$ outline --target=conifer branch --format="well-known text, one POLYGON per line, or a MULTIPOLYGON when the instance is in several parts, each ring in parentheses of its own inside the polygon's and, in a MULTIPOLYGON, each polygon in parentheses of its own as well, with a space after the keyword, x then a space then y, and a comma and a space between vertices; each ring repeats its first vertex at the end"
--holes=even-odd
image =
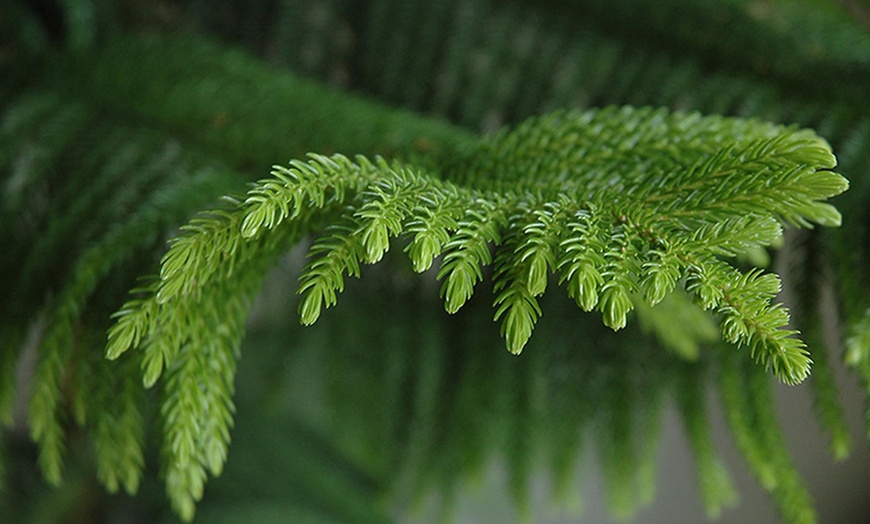
POLYGON ((505 221, 504 212, 498 205, 483 199, 476 199, 470 203, 453 236, 444 245, 444 257, 438 273, 438 279, 444 279, 441 289, 441 295, 445 302, 445 308, 448 313, 455 313, 472 297, 474 286, 483 279, 482 267, 488 266, 492 261, 491 246, 501 244, 501 229, 505 221))
POLYGON ((770 304, 779 290, 779 279, 756 269, 742 273, 723 260, 769 245, 781 235, 780 223, 836 225, 839 221, 823 201, 847 188, 844 179, 830 170, 835 162, 826 143, 809 133, 752 121, 626 108, 577 113, 561 112, 531 121, 481 144, 452 166, 442 180, 408 166, 376 160, 315 156, 274 170, 274 178, 258 182, 243 199, 192 220, 163 257, 159 276, 144 300, 136 299, 124 306, 109 334, 108 357, 113 358, 142 344, 145 385, 153 385, 167 369, 163 408, 166 439, 164 450, 168 491, 178 512, 190 518, 208 472, 219 474, 225 458, 232 418, 233 375, 248 302, 273 257, 301 235, 327 225, 310 250, 311 259, 300 276, 301 321, 313 324, 344 288, 344 275, 359 277, 361 265, 379 262, 395 237, 404 238, 415 269, 423 270, 443 253, 439 277, 446 310, 454 313, 469 299, 486 266, 494 264, 495 317, 511 353, 521 352, 542 312, 537 298, 545 293, 550 273, 557 271, 569 294, 585 309, 599 308, 605 325, 621 329, 638 299, 655 306, 682 284, 703 307, 720 313, 724 340, 748 347, 751 357, 789 385, 802 381, 809 374, 810 358, 804 345, 787 326, 788 315, 782 306, 770 304))
MULTIPOLYGON (((448 180, 465 180, 482 188, 489 184, 480 173, 495 169, 492 183, 497 188, 515 179, 519 188, 543 177, 543 196, 554 190, 557 198, 531 213, 539 222, 517 225, 518 215, 492 221, 476 212, 453 233, 440 226, 447 254, 439 277, 448 277, 443 288, 448 311, 455 311, 468 297, 490 259, 489 246, 497 246, 497 318, 518 306, 517 313, 507 315, 505 334, 513 351, 523 346, 537 315, 533 298, 546 290, 546 274, 559 267, 571 293, 586 309, 600 305, 607 324, 619 329, 633 306, 631 296, 642 288, 653 304, 669 293, 682 273, 690 277, 688 289, 697 293, 704 308, 716 308, 727 317, 723 328, 728 341, 749 343, 754 356, 765 365, 771 353, 786 355, 770 362, 774 374, 793 384, 805 377, 809 362, 784 327, 788 317, 781 308, 765 306, 779 289, 772 279, 753 273, 741 275, 708 255, 700 255, 709 245, 713 254, 734 255, 771 242, 781 232, 774 219, 809 225, 808 219, 829 224, 829 214, 816 212, 823 200, 845 189, 843 178, 827 170, 834 164, 826 143, 799 132, 756 122, 728 119, 667 114, 660 111, 620 109, 573 114, 560 113, 527 123, 513 133, 500 135, 452 169, 448 180), (582 223, 567 222, 581 236, 562 239, 562 228, 546 231, 546 223, 557 224, 552 210, 564 208, 563 195, 581 191, 599 203, 574 214, 586 221, 596 217, 603 227, 596 242, 580 229, 582 223), (642 152, 646 147, 669 152, 636 159, 647 168, 641 171, 631 164, 621 165, 603 151, 622 148, 625 143, 642 152), (697 129, 720 133, 724 129, 735 133, 735 142, 702 150, 697 129), (675 144, 666 146, 668 126, 682 130, 687 121, 693 126, 688 138, 676 134, 675 144), (616 195, 613 188, 624 194, 647 193, 639 207, 616 195), (683 172, 675 168, 681 151, 667 150, 688 143, 683 172), (479 225, 508 227, 508 232, 471 233, 479 225), (705 160, 690 160, 700 152, 708 155, 705 160), (665 173, 654 167, 658 161, 669 169, 665 173), (748 143, 736 154, 733 143, 748 143), (566 178, 565 170, 577 171, 573 178, 566 178), (649 187, 659 188, 660 193, 649 195, 649 187), (515 268, 523 264, 527 267, 514 275, 515 268), (581 144, 599 139, 604 144, 581 144), (580 133, 597 133, 582 139, 580 133)), ((198 234, 179 237, 162 261, 160 280, 155 297, 158 303, 198 293, 217 272, 220 280, 232 273, 240 241, 237 221, 244 237, 256 238, 262 229, 274 229, 285 220, 298 217, 305 203, 318 209, 345 201, 347 191, 356 192, 355 230, 347 232, 347 242, 358 247, 334 258, 341 265, 317 277, 303 277, 303 291, 318 290, 316 302, 333 303, 344 271, 357 273, 359 261, 375 263, 389 247, 389 238, 404 233, 409 222, 419 237, 422 220, 409 214, 420 209, 420 196, 428 192, 431 203, 451 196, 473 208, 475 199, 487 210, 528 205, 527 199, 491 191, 469 193, 460 186, 446 194, 413 172, 359 159, 357 165, 342 157, 314 157, 309 163, 297 163, 251 190, 242 205, 243 219, 237 213, 199 219, 187 227, 198 234), (387 175, 368 183, 365 179, 378 173, 387 175), (332 283, 325 288, 316 286, 320 278, 332 283)), ((320 309, 312 303, 305 322, 315 321, 320 309)), ((110 344, 110 355, 120 353, 118 345, 110 344)), ((308 271, 326 268, 316 262, 308 271)))
MULTIPOLYGON (((821 339, 816 296, 794 305, 796 331, 779 299, 779 278, 763 269, 786 227, 845 226, 835 233, 813 231, 820 257, 836 252, 836 286, 850 330, 846 362, 870 385, 870 314, 866 314, 865 250, 853 241, 867 235, 860 217, 865 207, 868 121, 864 94, 869 72, 867 33, 824 9, 734 4, 711 12, 705 2, 668 0, 655 9, 638 0, 571 2, 526 8, 474 0, 453 12, 440 3, 409 2, 396 22, 387 1, 345 8, 342 2, 319 3, 317 18, 296 2, 279 5, 279 15, 232 36, 330 81, 471 127, 490 129, 554 107, 620 105, 597 110, 549 112, 489 138, 324 88, 193 36, 171 37, 149 30, 130 38, 109 29, 105 10, 62 6, 68 33, 58 36, 42 26, 41 14, 14 2, 1 8, 0 25, 13 31, 3 39, 1 98, 13 97, 0 116, 0 167, 7 175, 0 200, 0 257, 6 301, 0 324, 0 419, 10 426, 23 348, 35 340, 35 364, 27 416, 46 479, 60 483, 71 424, 90 432, 96 477, 110 491, 136 492, 143 475, 146 391, 160 403, 161 470, 174 511, 190 519, 208 477, 222 473, 234 420, 236 366, 251 300, 279 255, 313 236, 298 284, 301 323, 337 322, 329 309, 365 264, 384 264, 403 247, 412 267, 440 282, 444 310, 466 312, 445 330, 438 315, 404 316, 384 334, 371 315, 343 311, 342 328, 361 318, 376 326, 369 334, 347 329, 337 337, 355 347, 364 334, 386 343, 358 378, 357 362, 329 361, 352 369, 336 396, 350 401, 325 407, 342 434, 349 471, 362 449, 368 476, 401 467, 406 493, 435 485, 453 500, 458 473, 481 467, 490 451, 507 452, 511 492, 526 512, 535 441, 551 440, 554 468, 564 481, 581 444, 578 427, 591 422, 604 454, 610 499, 616 513, 628 514, 651 498, 660 399, 675 386, 708 514, 714 514, 731 503, 733 489, 710 444, 700 385, 707 371, 718 377, 731 430, 750 466, 792 523, 814 521, 814 513, 775 425, 767 374, 791 385, 803 381, 814 364, 817 416, 831 433, 835 457, 848 452, 848 437, 821 339), (246 194, 196 216, 169 245, 156 275, 144 279, 113 318, 103 361, 93 354, 107 311, 157 250, 165 234, 218 193, 230 191, 251 167, 312 151, 364 152, 368 156, 312 155, 277 167, 246 194), (601 340, 578 351, 561 326, 624 328, 635 314, 647 338, 630 329, 614 336, 638 349, 669 349, 651 361, 601 340), (495 318, 507 348, 524 359, 476 360, 461 348, 490 345, 488 318, 495 318), (648 104, 801 123, 819 133, 752 120, 624 106, 648 104), (549 323, 557 286, 591 315, 549 323), (827 141, 831 140, 855 186, 834 208, 829 199, 847 190, 827 141), (365 403, 381 408, 391 416, 360 429, 365 403), (490 302, 470 299, 488 285, 495 292, 490 302), (717 337, 739 349, 710 348, 717 337)), ((208 27, 211 8, 197 5, 185 13, 208 27)), ((322 477, 311 483, 321 490, 351 491, 322 477)), ((353 494, 344 514, 365 519, 353 494)), ((386 310, 387 297, 370 297, 373 311, 386 310)))

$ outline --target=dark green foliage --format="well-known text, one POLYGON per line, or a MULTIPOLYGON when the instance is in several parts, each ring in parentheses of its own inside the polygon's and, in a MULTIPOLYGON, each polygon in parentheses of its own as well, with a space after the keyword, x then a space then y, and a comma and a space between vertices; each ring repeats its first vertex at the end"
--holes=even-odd
POLYGON ((203 518, 380 522, 411 513, 435 491, 446 516, 465 479, 503 458, 519 516, 531 516, 530 484, 545 463, 560 496, 576 500, 571 476, 586 437, 601 451, 610 508, 628 517, 653 499, 661 408, 674 398, 696 459, 700 495, 710 516, 733 504, 737 496, 710 437, 705 384, 717 386, 737 446, 788 522, 813 522, 817 517, 775 422, 770 376, 793 386, 810 377, 819 422, 830 433, 832 455, 845 459, 851 445, 831 369, 839 348, 827 343, 834 302, 847 328, 846 361, 870 385, 870 332, 866 240, 870 39, 857 2, 847 11, 834 2, 580 1, 559 2, 278 0, 273 2, 127 2, 7 3, 0 7, 0 176, 0 272, 0 417, 13 425, 17 395, 26 400, 27 423, 45 480, 59 485, 83 441, 92 448, 91 474, 111 492, 135 493, 159 471, 174 513, 189 519, 201 498, 203 518), (280 301, 278 321, 256 304, 271 269, 278 265, 298 279, 298 318, 311 329, 287 328, 291 300, 280 301), (784 285, 766 265, 785 235, 784 285), (288 489, 278 489, 261 470, 287 468, 288 489), (240 421, 238 462, 229 450, 238 407, 240 421), (205 484, 227 467, 212 499, 205 484), (236 373, 243 347, 252 367, 236 373), (251 55, 218 42, 222 39, 246 45, 251 55), (250 498, 260 502, 252 513, 241 511, 250 498))

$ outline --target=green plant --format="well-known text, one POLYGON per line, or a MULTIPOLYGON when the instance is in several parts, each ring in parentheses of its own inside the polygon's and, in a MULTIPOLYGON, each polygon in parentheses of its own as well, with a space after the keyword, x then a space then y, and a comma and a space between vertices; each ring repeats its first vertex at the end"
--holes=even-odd
MULTIPOLYGON (((835 4, 727 2, 713 9, 704 2, 572 2, 532 7, 520 3, 286 2, 267 17, 249 16, 275 24, 266 43, 254 26, 242 38, 303 70, 327 77, 355 71, 355 82, 388 102, 447 117, 459 124, 494 127, 505 120, 523 122, 492 136, 365 100, 277 70, 195 34, 151 30, 189 16, 220 32, 227 4, 193 4, 170 16, 132 2, 114 10, 91 2, 71 2, 59 11, 66 19, 66 45, 51 45, 50 20, 22 3, 2 7, 8 32, 0 162, 6 175, 0 235, 7 248, 0 261, 4 273, 0 405, 6 422, 12 422, 16 363, 34 358, 26 417, 45 479, 60 484, 69 447, 92 445, 94 474, 109 491, 137 492, 143 477, 151 427, 160 445, 160 472, 174 511, 189 520, 210 476, 222 474, 235 416, 237 362, 253 301, 284 254, 301 245, 310 260, 297 264, 301 323, 341 322, 325 340, 307 339, 301 354, 321 353, 320 377, 307 414, 270 414, 293 432, 284 454, 323 449, 299 464, 319 502, 261 510, 343 521, 381 521, 386 515, 329 486, 388 493, 401 509, 434 488, 450 498, 460 477, 481 468, 496 450, 508 457, 513 498, 527 512, 529 479, 542 452, 549 458, 564 493, 585 427, 601 446, 613 511, 628 515, 651 498, 660 408, 673 395, 695 454, 702 500, 712 516, 735 500, 730 480, 710 441, 702 384, 716 382, 737 446, 788 522, 814 522, 814 509, 774 421, 769 376, 795 386, 812 373, 818 418, 830 433, 833 456, 844 459, 851 448, 823 340, 819 269, 834 272, 843 314, 851 329, 845 358, 868 384, 870 340, 862 239, 864 210, 868 120, 863 93, 868 84, 870 45, 866 31, 835 4), (776 298, 781 282, 767 267, 771 247, 781 244, 785 226, 804 246, 794 270, 796 327, 776 298), (302 45, 282 25, 282 19, 308 21, 317 37, 302 45), (352 57, 325 19, 362 39, 362 57, 352 57), (596 336, 593 344, 558 324, 535 328, 549 314, 596 336), (516 361, 503 354, 479 354, 499 333, 516 361), (306 44, 336 60, 307 60, 306 44), (561 285, 573 303, 544 292, 561 285), (366 348, 351 361, 342 351, 357 344, 366 348), (447 25, 459 29, 445 44, 438 37, 447 25), (795 121, 817 132, 764 121, 795 121), (452 318, 432 310, 437 296, 452 318), (651 45, 632 45, 635 30, 651 45), (484 63, 471 67, 464 58, 480 55, 484 63), (479 297, 491 282, 492 299, 479 297), (373 420, 372 405, 387 411, 373 420)), ((268 351, 249 385, 270 376, 268 351)), ((264 390, 295 391, 278 379, 264 390)))

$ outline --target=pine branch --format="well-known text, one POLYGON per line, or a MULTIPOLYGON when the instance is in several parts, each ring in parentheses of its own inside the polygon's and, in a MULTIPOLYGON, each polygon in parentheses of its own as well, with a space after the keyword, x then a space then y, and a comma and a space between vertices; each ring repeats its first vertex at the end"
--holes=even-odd
MULTIPOLYGON (((644 206, 631 206, 611 193, 611 188, 589 188, 586 175, 566 180, 560 191, 570 194, 582 187, 594 198, 612 197, 606 209, 596 210, 610 230, 607 238, 602 237, 604 250, 599 265, 601 304, 607 323, 618 329, 631 306, 630 295, 641 281, 652 282, 647 294, 655 299, 668 293, 682 271, 692 278, 688 289, 697 293, 705 308, 718 307, 728 318, 726 332, 732 341, 746 340, 756 350, 755 336, 765 348, 757 358, 766 363, 768 351, 792 352, 787 332, 777 331, 788 321, 780 308, 765 306, 778 290, 776 281, 753 273, 742 275, 708 255, 696 255, 708 244, 716 245, 716 236, 723 236, 718 253, 737 253, 737 248, 768 244, 780 230, 771 226, 770 217, 809 225, 808 219, 826 223, 828 215, 813 212, 823 200, 845 189, 843 178, 826 170, 833 161, 824 141, 809 141, 803 132, 791 140, 788 135, 751 144, 751 152, 736 155, 752 168, 767 160, 763 169, 769 190, 753 200, 761 175, 750 173, 729 185, 725 182, 739 178, 732 167, 722 166, 723 158, 731 158, 731 145, 712 155, 699 172, 692 165, 673 179, 654 184, 650 179, 658 170, 641 176, 627 168, 631 177, 621 177, 618 171, 610 175, 611 185, 632 196, 635 180, 640 188, 661 187, 664 198, 641 199, 644 206), (679 222, 680 212, 673 211, 685 201, 692 210, 696 180, 706 181, 715 172, 729 173, 725 180, 711 185, 702 196, 714 202, 716 208, 702 224, 750 213, 761 216, 744 229, 707 226, 687 243, 683 230, 691 231, 696 219, 679 222), (675 245, 666 270, 656 260, 646 265, 649 277, 644 279, 642 258, 650 251, 661 262, 662 252, 651 247, 675 245), (792 177, 803 183, 792 195, 792 177), (662 221, 669 224, 669 231, 655 231, 662 221), (753 241, 761 230, 769 235, 760 242, 753 241), (798 162, 807 164, 798 173, 791 167, 798 162), (772 152, 781 144, 783 153, 772 152), (767 220, 761 213, 770 208, 767 220), (652 217, 663 211, 665 217, 652 217)), ((232 224, 239 220, 228 214, 225 220, 202 219, 189 227, 199 234, 180 237, 164 258, 156 301, 165 303, 176 296, 196 293, 218 271, 232 272, 232 264, 220 265, 222 258, 233 259, 240 242, 232 224)), ((539 178, 555 171, 563 178, 561 152, 553 154, 515 147, 514 142, 538 144, 530 138, 535 135, 549 143, 548 136, 575 136, 578 129, 600 130, 612 113, 604 111, 576 115, 558 115, 531 123, 472 154, 472 162, 458 165, 472 173, 484 172, 481 165, 497 168, 496 188, 530 167, 521 155, 535 159, 539 178), (498 162, 503 162, 511 168, 498 171, 498 162), (504 159, 500 147, 512 152, 504 159)), ((359 193, 360 205, 354 219, 367 221, 352 234, 358 236, 364 260, 375 263, 388 247, 388 237, 401 233, 417 194, 402 195, 394 184, 404 177, 381 163, 379 168, 398 178, 372 183, 359 193), (389 193, 395 210, 385 214, 384 200, 389 193)), ((532 278, 530 296, 543 293, 546 287, 543 275, 555 266, 554 246, 566 247, 565 252, 579 251, 555 233, 545 233, 539 224, 520 225, 497 252, 505 257, 499 275, 519 264, 507 263, 513 256, 530 265, 524 278, 532 278), (528 247, 510 243, 520 230, 527 237, 528 247)), ((299 176, 282 178, 291 202, 282 203, 283 193, 270 181, 251 191, 244 205, 243 231, 246 236, 255 237, 260 227, 275 228, 286 218, 296 215, 308 188, 299 176)), ((463 278, 456 277, 457 256, 444 258, 451 275, 447 282, 448 310, 456 310, 470 295, 474 281, 480 278, 479 266, 488 265, 488 245, 498 238, 493 232, 476 241, 473 256, 463 278)), ((354 165, 343 159, 336 163, 316 157, 305 169, 333 172, 333 180, 325 178, 319 182, 335 192, 334 202, 344 199, 343 181, 338 185, 334 173, 374 169, 372 164, 354 165)), ((638 109, 638 118, 632 122, 632 110, 622 110, 610 125, 621 129, 627 122, 646 133, 664 115, 638 109)), ((493 200, 492 208, 530 206, 523 194, 499 196, 486 192, 481 198, 493 200)), ((599 164, 614 169, 611 158, 579 157, 572 162, 597 174, 599 164)), ((790 381, 800 381, 791 364, 774 362, 774 372, 790 381)), ((306 198, 317 207, 323 207, 326 198, 318 192, 306 198)), ((524 320, 506 329, 509 336, 526 329, 524 320)), ((551 212, 544 207, 531 213, 540 220, 551 212)), ((707 124, 719 130, 724 120, 712 117, 707 124)), ((477 235, 462 234, 459 228, 456 239, 476 239, 477 235)), ((760 126, 766 135, 778 130, 773 126, 760 126)), ((579 264, 561 257, 560 266, 579 264)), ((639 137, 628 135, 630 144, 644 141, 639 137)), ((595 306, 594 296, 585 298, 586 305, 595 306)), ((116 355, 124 349, 112 348, 109 354, 116 355)), ((462 193, 459 198, 469 199, 474 194, 462 193)), ((709 206, 691 214, 712 210, 709 206)), ((500 305, 509 295, 496 299, 500 305)), ((750 130, 760 125, 748 122, 750 130)), ((669 155, 665 155, 667 164, 673 163, 669 155)), ((670 120, 683 118, 677 113, 670 120)), ((726 127, 736 123, 725 120, 726 127)), ((567 270, 571 278, 576 270, 567 270)))
MULTIPOLYGON (((288 99, 330 111, 311 119, 316 123, 352 114, 335 128, 368 130, 306 139, 316 150, 331 151, 337 146, 369 153, 421 152, 430 156, 395 163, 337 156, 315 157, 275 169, 274 178, 257 183, 246 198, 192 221, 163 259, 159 277, 121 310, 110 335, 110 357, 140 345, 142 352, 125 355, 126 361, 141 362, 145 384, 159 384, 164 408, 164 460, 169 492, 177 511, 189 517, 207 475, 221 471, 232 425, 233 376, 248 303, 273 259, 307 233, 320 234, 300 283, 302 321, 311 324, 336 300, 347 275, 359 276, 361 264, 379 263, 393 244, 403 243, 416 272, 426 271, 441 257, 442 296, 449 313, 464 307, 493 265, 494 309, 509 350, 520 352, 546 309, 542 300, 554 272, 583 310, 599 309, 605 324, 616 329, 625 326, 633 309, 667 345, 695 358, 706 336, 700 331, 670 342, 654 320, 690 310, 683 287, 704 307, 718 313, 726 340, 747 346, 752 357, 786 383, 800 382, 808 373, 809 354, 787 325, 788 314, 773 302, 779 283, 772 275, 734 269, 744 258, 778 241, 784 224, 837 226, 841 216, 825 200, 845 190, 845 180, 829 171, 835 165, 828 145, 814 134, 752 121, 630 108, 555 113, 483 142, 448 127, 404 125, 355 103, 333 110, 344 98, 319 98, 305 85, 253 66, 236 54, 219 55, 209 44, 154 39, 146 45, 138 41, 114 42, 95 59, 63 56, 43 81, 71 87, 74 97, 136 120, 143 118, 185 133, 235 166, 300 152, 286 137, 319 126, 276 117, 273 107, 288 107, 288 99), (237 99, 212 83, 186 84, 189 70, 222 76, 239 68, 234 79, 264 84, 268 105, 237 99), (167 56, 189 55, 188 63, 162 64, 167 56), (112 74, 130 68, 119 90, 112 74), (470 152, 456 153, 461 142, 471 145, 470 152)), ((508 8, 487 30, 487 49, 495 51, 462 103, 451 99, 465 73, 454 66, 432 98, 445 107, 462 107, 470 120, 497 122, 506 117, 499 104, 531 113, 539 102, 526 91, 549 85, 544 72, 560 55, 564 34, 538 41, 542 20, 508 8), (500 66, 511 70, 494 98, 490 92, 500 66), (516 25, 523 26, 523 37, 514 39, 516 25)), ((58 384, 77 354, 72 329, 99 281, 137 247, 153 243, 156 227, 141 214, 85 255, 49 313, 51 321, 39 368, 48 388, 35 394, 34 429, 42 438, 47 472, 59 471, 62 445, 58 384)), ((627 93, 634 80, 677 68, 660 54, 604 43, 596 56, 610 56, 589 79, 613 93, 627 93), (607 73, 616 62, 620 74, 607 73)), ((775 90, 708 77, 716 95, 680 94, 690 100, 728 111, 777 98, 775 90)), ((390 45, 406 56, 388 63, 391 75, 371 73, 398 97, 422 105, 429 86, 415 83, 426 60, 415 62, 417 75, 403 75, 408 60, 416 55, 404 45, 390 45)), ((86 410, 88 390, 72 392, 74 419, 95 425, 99 442, 136 440, 136 420, 118 422, 86 410)), ((115 457, 109 444, 99 444, 100 476, 109 488, 135 489, 140 465, 136 453, 115 457)), ((54 223, 29 257, 27 275, 46 273, 43 256, 70 232, 70 223, 54 223)), ((60 135, 46 126, 47 159, 69 142, 76 118, 59 116, 60 135)), ((87 210, 104 195, 108 177, 79 196, 69 191, 74 210, 87 210)), ((444 8, 406 6, 408 19, 426 19, 431 10, 446 24, 444 8)), ((522 485, 529 455, 517 455, 514 485, 522 485)), ((454 56, 464 56, 480 42, 452 42, 454 56)), ((474 3, 463 23, 470 27, 487 10, 474 3)), ((438 61, 437 38, 426 39, 428 62, 438 61)), ((7 333, 5 325, 0 337, 17 348, 22 332, 7 333)), ((79 366, 76 377, 84 381, 100 367, 79 366)), ((98 228, 74 228, 85 239, 102 235, 98 228)), ((699 74, 686 65, 683 80, 692 86, 699 74)), ((39 165, 32 176, 21 189, 39 185, 39 165)), ((790 64, 775 70, 777 78, 790 78, 790 64)), ((679 82, 668 78, 661 89, 674 91, 679 82)), ((793 100, 773 116, 791 115, 793 100)), ((382 24, 379 32, 391 38, 392 24, 382 24)), ((645 471, 642 449, 634 465, 645 471)), ((599 99, 593 88, 579 99, 599 99)), ((845 89, 831 98, 849 101, 845 89)), ((111 195, 131 205, 121 190, 111 195)), ((414 42, 406 34, 395 41, 414 42)), ((528 397, 516 405, 528 409, 528 397)))
POLYGON ((438 275, 438 279, 444 279, 441 289, 441 295, 445 302, 445 308, 448 313, 455 313, 471 298, 475 285, 483 279, 482 268, 492 263, 491 245, 501 243, 500 229, 506 220, 500 207, 482 199, 475 201, 468 207, 464 217, 459 220, 457 229, 453 235, 444 245, 445 254, 438 275))
MULTIPOLYGON (((826 143, 806 132, 749 121, 626 108, 549 115, 487 141, 450 167, 444 180, 407 165, 319 156, 275 170, 275 178, 256 183, 245 199, 192 220, 161 260, 160 274, 145 298, 125 304, 109 334, 108 357, 115 358, 136 345, 144 347, 145 383, 150 386, 167 370, 163 405, 167 490, 177 511, 190 518, 208 472, 220 473, 232 423, 232 384, 247 305, 272 260, 303 234, 325 228, 300 279, 301 321, 313 324, 344 288, 344 275, 360 276, 360 265, 379 262, 394 238, 407 239, 414 266, 423 270, 442 252, 442 294, 447 312, 455 312, 470 298, 486 267, 494 262, 495 315, 509 350, 518 354, 526 344, 542 311, 536 298, 545 293, 550 273, 558 269, 570 295, 586 309, 599 308, 606 326, 623 328, 636 299, 658 304, 680 284, 705 307, 721 314, 724 340, 749 347, 750 355, 781 380, 794 385, 809 374, 810 358, 781 305, 770 304, 779 290, 779 279, 756 269, 743 273, 722 260, 771 243, 781 234, 780 223, 836 225, 824 200, 846 189, 845 179, 827 170, 835 163, 826 143)), ((614 467, 614 501, 622 500, 620 472, 630 461, 614 467)), ((619 455, 626 453, 625 442, 617 446, 619 455)))

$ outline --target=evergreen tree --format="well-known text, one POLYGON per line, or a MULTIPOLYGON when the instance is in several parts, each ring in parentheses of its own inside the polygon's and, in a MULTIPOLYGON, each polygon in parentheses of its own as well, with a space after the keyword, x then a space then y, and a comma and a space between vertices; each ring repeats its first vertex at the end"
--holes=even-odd
POLYGON ((663 409, 676 406, 694 457, 700 499, 711 518, 736 503, 737 493, 711 435, 707 388, 714 388, 737 449, 786 522, 816 522, 816 511, 776 420, 772 383, 809 388, 834 460, 846 459, 853 447, 832 367, 842 358, 870 393, 870 309, 866 219, 870 162, 870 3, 835 0, 603 2, 328 0, 122 2, 6 2, 0 6, 0 168, 0 273, 0 416, 4 419, 1 511, 15 522, 112 520, 127 512, 144 522, 180 519, 208 522, 386 522, 415 516, 436 495, 439 514, 449 518, 464 482, 502 460, 518 516, 533 515, 532 479, 545 471, 560 504, 577 505, 576 465, 588 438, 604 467, 608 506, 616 516, 632 516, 654 498, 663 409))

